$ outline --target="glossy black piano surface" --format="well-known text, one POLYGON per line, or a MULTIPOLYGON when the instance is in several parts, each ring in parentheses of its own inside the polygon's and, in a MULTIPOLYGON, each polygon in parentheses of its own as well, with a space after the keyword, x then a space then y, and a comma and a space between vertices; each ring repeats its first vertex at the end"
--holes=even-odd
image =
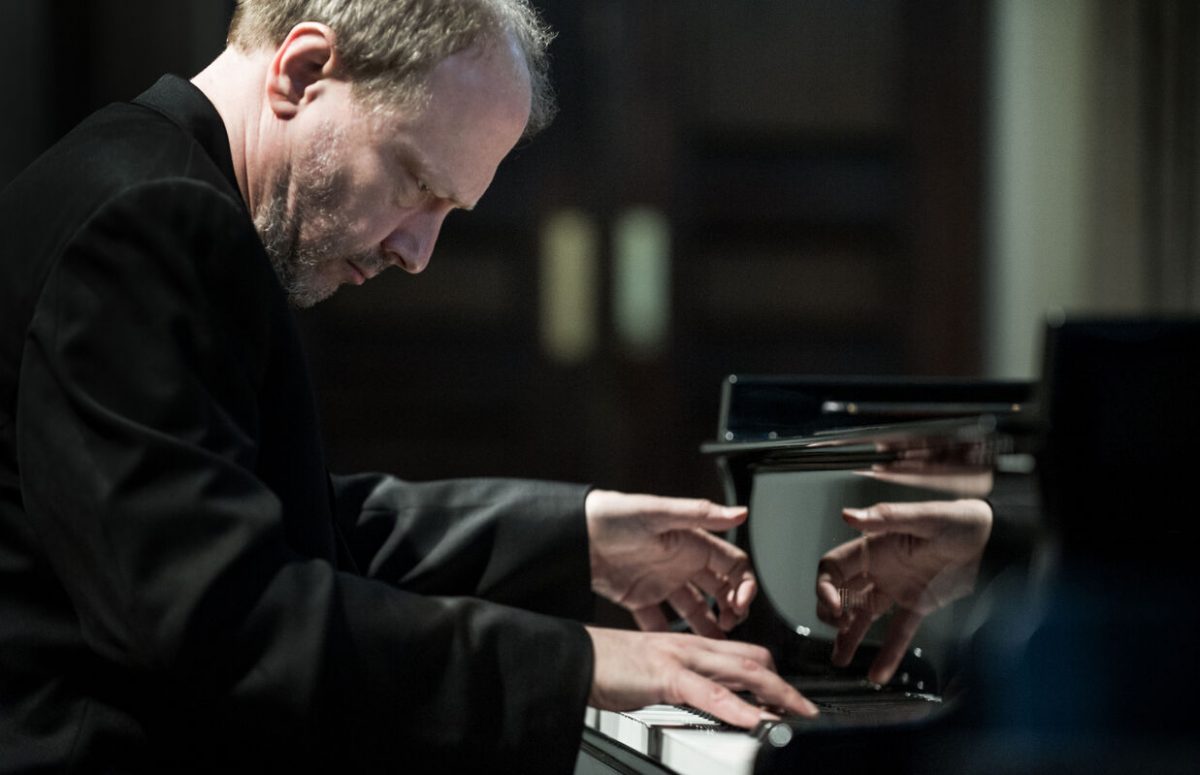
POLYGON ((627 714, 597 714, 585 743, 592 759, 608 759, 616 772, 630 765, 615 763, 614 739, 681 773, 760 772, 782 751, 840 744, 846 734, 887 728, 910 729, 933 723, 952 706, 941 694, 942 668, 952 660, 947 647, 964 611, 950 609, 930 618, 919 645, 910 651, 889 687, 873 687, 864 678, 874 650, 866 644, 849 667, 838 669, 830 665, 833 630, 816 619, 814 587, 817 561, 824 552, 855 534, 840 521, 841 506, 863 506, 884 500, 947 498, 954 494, 881 482, 860 474, 874 465, 898 460, 915 453, 935 455, 941 468, 991 476, 999 458, 1021 452, 1017 432, 1034 396, 1030 383, 939 380, 846 380, 736 376, 725 381, 717 437, 702 448, 715 458, 731 503, 750 505, 751 517, 732 538, 752 556, 762 589, 747 621, 731 636, 770 647, 780 672, 822 709, 818 720, 792 719, 753 735, 661 707, 627 714))
POLYGON ((1192 491, 1200 427, 1200 318, 1147 321, 1068 321, 1048 328, 1044 383, 732 376, 725 384, 718 433, 703 449, 715 458, 730 502, 750 504, 751 518, 733 537, 753 558, 763 588, 746 623, 732 634, 770 647, 781 671, 827 707, 820 721, 788 720, 780 730, 732 731, 711 720, 670 717, 671 708, 591 718, 580 760, 580 772, 777 773, 789 772, 985 773, 1195 772, 1200 758, 1200 725, 1192 697, 1200 678, 1200 611, 1193 598, 1200 579, 1190 528, 1200 508, 1192 491), (1030 498, 1044 519, 1029 561, 997 574, 985 589, 938 614, 945 622, 927 622, 892 684, 874 696, 908 694, 929 705, 916 718, 849 724, 832 710, 837 702, 875 711, 862 679, 873 654, 864 648, 846 670, 829 666, 830 639, 815 620, 812 563, 840 537, 836 532, 804 533, 805 509, 829 513, 844 498, 893 497, 894 493, 857 492, 853 471, 902 458, 908 449, 970 470, 988 467, 998 488, 1030 498), (813 544, 807 554, 794 546, 803 535, 813 544))

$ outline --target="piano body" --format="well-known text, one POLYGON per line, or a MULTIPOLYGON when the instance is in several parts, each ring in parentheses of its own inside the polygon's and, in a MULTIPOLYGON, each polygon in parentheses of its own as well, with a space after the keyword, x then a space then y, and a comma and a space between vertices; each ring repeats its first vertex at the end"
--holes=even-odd
POLYGON ((1194 773, 1200 771, 1200 715, 1195 706, 1200 680, 1200 553, 1194 536, 1200 501, 1195 484, 1200 445, 1200 316, 1147 318, 1071 318, 1048 320, 1040 384, 947 381, 730 378, 725 386, 718 437, 704 449, 716 457, 730 502, 750 504, 751 516, 734 537, 754 561, 761 589, 749 619, 732 635, 770 647, 780 670, 823 707, 821 720, 792 720, 751 734, 657 708, 624 714, 589 711, 579 762, 579 772, 773 773, 818 772, 957 773, 1194 773), (907 455, 992 469, 997 514, 1003 498, 1033 496, 1041 529, 1028 560, 994 576, 983 590, 927 619, 913 643, 946 646, 910 652, 891 686, 876 694, 929 697, 925 714, 905 719, 845 723, 833 709, 863 695, 854 686, 872 657, 863 651, 846 671, 829 668, 830 641, 812 621, 814 567, 803 567, 830 547, 800 545, 801 535, 818 543, 841 540, 833 534, 795 532, 798 525, 818 523, 850 496, 849 471, 907 455), (1031 451, 1037 471, 1027 472, 1031 451))
POLYGON ((690 709, 662 705, 624 713, 588 709, 577 773, 639 772, 692 774, 797 772, 819 761, 845 762, 845 750, 853 748, 861 764, 861 743, 868 735, 879 739, 880 764, 895 762, 896 739, 906 746, 926 729, 943 727, 954 713, 954 699, 943 694, 952 636, 966 614, 954 605, 928 619, 889 687, 871 687, 864 678, 874 651, 868 640, 847 669, 830 666, 833 630, 816 620, 814 589, 818 559, 836 545, 857 535, 840 521, 840 508, 884 501, 961 498, 961 493, 881 482, 860 473, 876 465, 917 458, 937 459, 939 471, 954 470, 975 494, 984 495, 995 476, 1029 480, 1026 453, 1021 444, 1035 388, 1030 383, 956 380, 870 379, 729 376, 724 383, 717 437, 701 449, 715 458, 729 503, 749 505, 751 517, 731 538, 750 555, 760 582, 760 592, 745 623, 730 636, 769 647, 780 672, 823 710, 818 720, 791 719, 747 732, 728 727, 690 709), (1019 474, 997 473, 997 468, 1019 468, 1019 474))

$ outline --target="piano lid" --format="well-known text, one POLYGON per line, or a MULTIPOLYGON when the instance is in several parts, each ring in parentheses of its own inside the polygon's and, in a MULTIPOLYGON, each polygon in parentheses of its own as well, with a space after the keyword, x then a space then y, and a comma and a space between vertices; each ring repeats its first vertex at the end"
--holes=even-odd
POLYGON ((744 442, 804 437, 826 432, 912 421, 965 417, 1030 415, 1033 411, 1034 383, 1022 381, 990 381, 948 378, 780 376, 730 375, 724 380, 716 442, 744 442))

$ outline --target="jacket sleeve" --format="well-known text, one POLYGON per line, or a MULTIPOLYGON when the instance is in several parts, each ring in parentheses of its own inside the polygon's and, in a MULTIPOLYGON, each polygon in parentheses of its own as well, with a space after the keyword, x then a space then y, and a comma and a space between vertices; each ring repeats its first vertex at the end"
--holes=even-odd
POLYGON ((594 612, 583 505, 587 487, 549 482, 499 479, 471 479, 413 483, 377 473, 332 477, 340 528, 362 573, 419 593, 474 596, 556 616, 585 619, 594 612))
MULTIPOLYGON (((119 703, 149 738, 172 739, 179 761, 225 764, 235 751, 238 764, 402 771, 567 771, 574 760, 591 673, 591 641, 577 623, 467 597, 432 597, 336 569, 331 558, 298 551, 289 539, 289 513, 257 476, 261 369, 253 348, 265 335, 273 277, 245 215, 235 203, 198 182, 172 181, 133 188, 106 205, 72 240, 44 285, 26 341, 19 387, 17 438, 24 502, 55 574, 73 603, 87 648, 124 683, 119 703)), ((489 574, 486 562, 477 586, 517 598, 523 575, 489 574)), ((402 579, 425 579, 415 561, 398 564, 402 579)), ((412 549, 437 551, 436 534, 412 549)), ((455 592, 468 593, 469 584, 448 584, 455 592)))

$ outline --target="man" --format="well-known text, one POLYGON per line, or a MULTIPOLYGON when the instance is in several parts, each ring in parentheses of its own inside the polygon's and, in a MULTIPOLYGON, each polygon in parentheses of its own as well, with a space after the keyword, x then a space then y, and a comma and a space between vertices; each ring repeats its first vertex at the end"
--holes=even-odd
POLYGON ((764 649, 690 635, 614 631, 580 625, 594 590, 629 608, 643 628, 664 629, 659 603, 668 602, 700 633, 717 637, 743 617, 756 586, 744 554, 708 533, 743 521, 744 510, 557 484, 484 480, 413 484, 377 474, 330 479, 324 470, 305 362, 287 307, 317 303, 345 283, 362 283, 393 264, 415 273, 426 267, 445 214, 474 207, 517 138, 547 117, 542 26, 522 0, 394 1, 242 0, 231 28, 230 47, 192 82, 166 77, 133 103, 109 107, 85 122, 11 184, 0 202, 0 771, 172 772, 247 769, 565 771, 574 759, 585 702, 617 709, 660 701, 687 702, 748 727, 765 713, 730 691, 747 689, 769 707, 812 715, 815 708, 772 672, 764 649))

